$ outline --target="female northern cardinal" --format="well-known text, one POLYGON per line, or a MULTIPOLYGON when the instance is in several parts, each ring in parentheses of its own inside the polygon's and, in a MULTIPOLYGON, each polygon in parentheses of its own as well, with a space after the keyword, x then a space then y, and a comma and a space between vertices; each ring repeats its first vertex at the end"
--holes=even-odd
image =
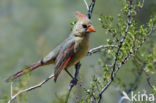
POLYGON ((80 59, 86 55, 88 51, 89 45, 89 33, 91 32, 95 32, 95 30, 93 26, 92 25, 91 21, 83 14, 77 11, 76 16, 78 20, 77 22, 74 26, 72 31, 68 38, 66 39, 52 51, 45 57, 41 60, 26 68, 25 69, 18 72, 12 76, 11 76, 6 80, 7 82, 12 81, 17 78, 25 74, 26 73, 36 69, 37 68, 41 66, 47 65, 50 64, 55 64, 54 79, 55 83, 56 81, 58 76, 63 69, 66 69, 71 66, 76 64, 76 63, 80 61, 80 59))

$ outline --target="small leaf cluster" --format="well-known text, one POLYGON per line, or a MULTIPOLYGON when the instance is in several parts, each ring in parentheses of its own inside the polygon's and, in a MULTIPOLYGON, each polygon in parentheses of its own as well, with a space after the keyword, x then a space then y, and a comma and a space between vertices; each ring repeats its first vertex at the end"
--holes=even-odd
MULTIPOLYGON (((138 24, 135 18, 138 12, 138 10, 142 8, 143 6, 144 1, 137 0, 132 3, 129 2, 132 0, 123 0, 122 5, 123 7, 118 15, 117 23, 115 23, 114 18, 111 16, 106 16, 100 15, 99 20, 100 23, 106 34, 112 34, 110 38, 107 41, 106 45, 116 45, 119 47, 115 48, 110 48, 101 55, 101 60, 100 58, 98 62, 99 64, 100 70, 102 73, 102 75, 94 75, 90 84, 89 89, 85 89, 86 97, 88 97, 84 99, 85 103, 90 103, 94 97, 94 101, 97 101, 100 92, 99 88, 104 88, 111 79, 110 75, 112 71, 114 63, 115 58, 116 59, 116 63, 115 70, 116 71, 122 67, 122 65, 126 65, 127 62, 132 61, 129 57, 134 57, 134 58, 138 55, 143 54, 141 53, 137 53, 140 52, 144 46, 144 45, 154 31, 156 23, 156 17, 151 17, 148 23, 146 24, 141 24, 143 25, 138 24), (112 58, 107 58, 110 57, 112 58)), ((147 72, 156 73, 156 48, 153 48, 153 49, 152 53, 144 55, 144 61, 146 61, 141 63, 141 64, 145 64, 147 69, 146 70, 147 72)), ((122 85, 120 80, 123 78, 117 78, 119 79, 114 78, 117 83, 122 85)), ((153 91, 156 91, 155 86, 153 86, 153 91)), ((131 64, 134 65, 136 64, 131 64)))

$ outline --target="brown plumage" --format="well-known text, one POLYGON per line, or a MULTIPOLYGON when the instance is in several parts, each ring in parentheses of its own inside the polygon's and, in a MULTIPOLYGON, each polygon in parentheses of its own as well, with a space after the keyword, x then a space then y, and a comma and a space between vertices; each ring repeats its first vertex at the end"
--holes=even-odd
POLYGON ((67 39, 66 39, 52 51, 45 57, 41 60, 19 72, 8 78, 6 81, 11 81, 25 74, 26 73, 36 69, 41 66, 47 65, 50 64, 55 64, 54 79, 54 81, 56 81, 60 73, 63 69, 67 69, 69 67, 75 65, 78 61, 79 63, 80 59, 86 55, 88 51, 89 45, 89 33, 91 32, 95 32, 95 30, 93 26, 92 25, 91 21, 86 16, 79 12, 78 13, 77 11, 76 16, 78 20, 76 24, 75 24, 71 33, 67 39))

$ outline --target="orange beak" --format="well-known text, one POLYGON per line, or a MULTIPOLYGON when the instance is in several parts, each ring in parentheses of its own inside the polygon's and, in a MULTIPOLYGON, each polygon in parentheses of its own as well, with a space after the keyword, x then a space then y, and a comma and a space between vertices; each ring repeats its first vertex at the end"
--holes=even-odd
POLYGON ((95 32, 95 28, 92 26, 91 26, 85 31, 89 33, 91 32, 95 32))

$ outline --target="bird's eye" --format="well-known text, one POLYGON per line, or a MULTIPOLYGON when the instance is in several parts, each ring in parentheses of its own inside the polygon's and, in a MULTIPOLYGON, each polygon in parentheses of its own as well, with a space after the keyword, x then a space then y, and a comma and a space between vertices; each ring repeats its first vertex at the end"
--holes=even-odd
POLYGON ((87 26, 88 25, 83 24, 83 26, 82 24, 83 28, 85 28, 86 30, 87 26))

